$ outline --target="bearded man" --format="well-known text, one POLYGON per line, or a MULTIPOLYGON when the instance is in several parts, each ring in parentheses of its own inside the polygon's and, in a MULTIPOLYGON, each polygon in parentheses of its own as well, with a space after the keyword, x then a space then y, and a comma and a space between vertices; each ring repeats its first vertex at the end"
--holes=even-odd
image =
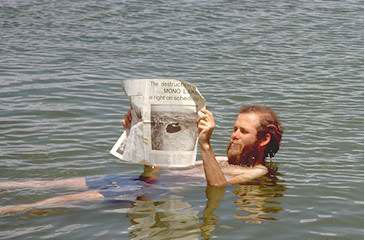
POLYGON ((241 108, 233 127, 233 131, 227 149, 227 161, 217 161, 212 147, 210 141, 215 125, 215 121, 212 113, 205 109, 202 110, 198 121, 199 141, 203 163, 203 166, 207 184, 213 186, 224 186, 230 184, 244 183, 263 176, 269 173, 271 169, 267 168, 266 157, 273 157, 279 149, 283 132, 281 124, 278 118, 271 108, 257 105, 254 105, 241 108))

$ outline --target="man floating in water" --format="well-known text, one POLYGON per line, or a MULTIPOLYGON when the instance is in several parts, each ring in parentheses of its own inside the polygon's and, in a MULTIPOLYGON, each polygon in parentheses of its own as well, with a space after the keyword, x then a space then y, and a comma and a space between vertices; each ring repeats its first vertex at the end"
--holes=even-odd
MULTIPOLYGON (((230 141, 227 147, 227 157, 215 157, 210 141, 215 125, 215 121, 212 113, 204 108, 200 113, 197 122, 199 143, 201 151, 202 160, 202 164, 197 164, 194 168, 185 170, 173 171, 167 171, 171 174, 176 174, 188 176, 200 176, 205 177, 207 185, 220 187, 232 184, 242 184, 273 173, 273 171, 266 161, 266 157, 273 157, 279 149, 283 132, 281 124, 275 113, 269 107, 253 105, 255 106, 242 107, 233 126, 233 130, 230 141)), ((56 197, 34 203, 0 207, 0 214, 6 214, 24 211, 39 207, 51 207, 63 205, 69 202, 82 201, 95 201, 116 198, 133 201, 136 196, 144 194, 143 190, 149 187, 157 180, 156 177, 159 171, 159 167, 153 167, 145 166, 144 172, 140 177, 136 179, 126 176, 118 176, 84 177, 60 180, 44 181, 4 182, 0 182, 0 189, 29 188, 37 189, 60 188, 71 188, 85 190, 84 192, 56 197)), ((123 122, 125 127, 130 127, 131 117, 128 113, 123 122)))

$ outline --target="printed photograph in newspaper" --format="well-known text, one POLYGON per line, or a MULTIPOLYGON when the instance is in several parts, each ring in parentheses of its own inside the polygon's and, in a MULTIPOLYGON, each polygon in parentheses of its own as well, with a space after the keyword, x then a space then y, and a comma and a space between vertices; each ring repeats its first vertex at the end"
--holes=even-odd
POLYGON ((167 151, 193 151, 196 143, 197 131, 196 121, 197 117, 195 106, 178 106, 168 105, 151 105, 151 140, 152 150, 167 151))

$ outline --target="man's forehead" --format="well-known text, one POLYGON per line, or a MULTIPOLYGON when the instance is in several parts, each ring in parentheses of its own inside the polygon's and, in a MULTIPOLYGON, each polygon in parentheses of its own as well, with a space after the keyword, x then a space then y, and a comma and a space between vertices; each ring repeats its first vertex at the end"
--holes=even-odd
POLYGON ((251 113, 241 113, 237 116, 236 123, 237 124, 242 124, 249 125, 256 128, 257 127, 259 126, 260 122, 260 120, 259 115, 253 112, 249 112, 251 113))

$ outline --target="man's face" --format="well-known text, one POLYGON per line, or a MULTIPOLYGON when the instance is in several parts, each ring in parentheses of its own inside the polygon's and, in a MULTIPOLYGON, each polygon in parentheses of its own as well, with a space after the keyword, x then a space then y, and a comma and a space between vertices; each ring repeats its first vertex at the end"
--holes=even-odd
POLYGON ((239 164, 243 155, 243 153, 247 155, 251 153, 257 146, 257 126, 259 126, 259 116, 255 113, 245 113, 243 114, 239 114, 234 124, 230 142, 227 149, 227 156, 231 163, 239 164))

